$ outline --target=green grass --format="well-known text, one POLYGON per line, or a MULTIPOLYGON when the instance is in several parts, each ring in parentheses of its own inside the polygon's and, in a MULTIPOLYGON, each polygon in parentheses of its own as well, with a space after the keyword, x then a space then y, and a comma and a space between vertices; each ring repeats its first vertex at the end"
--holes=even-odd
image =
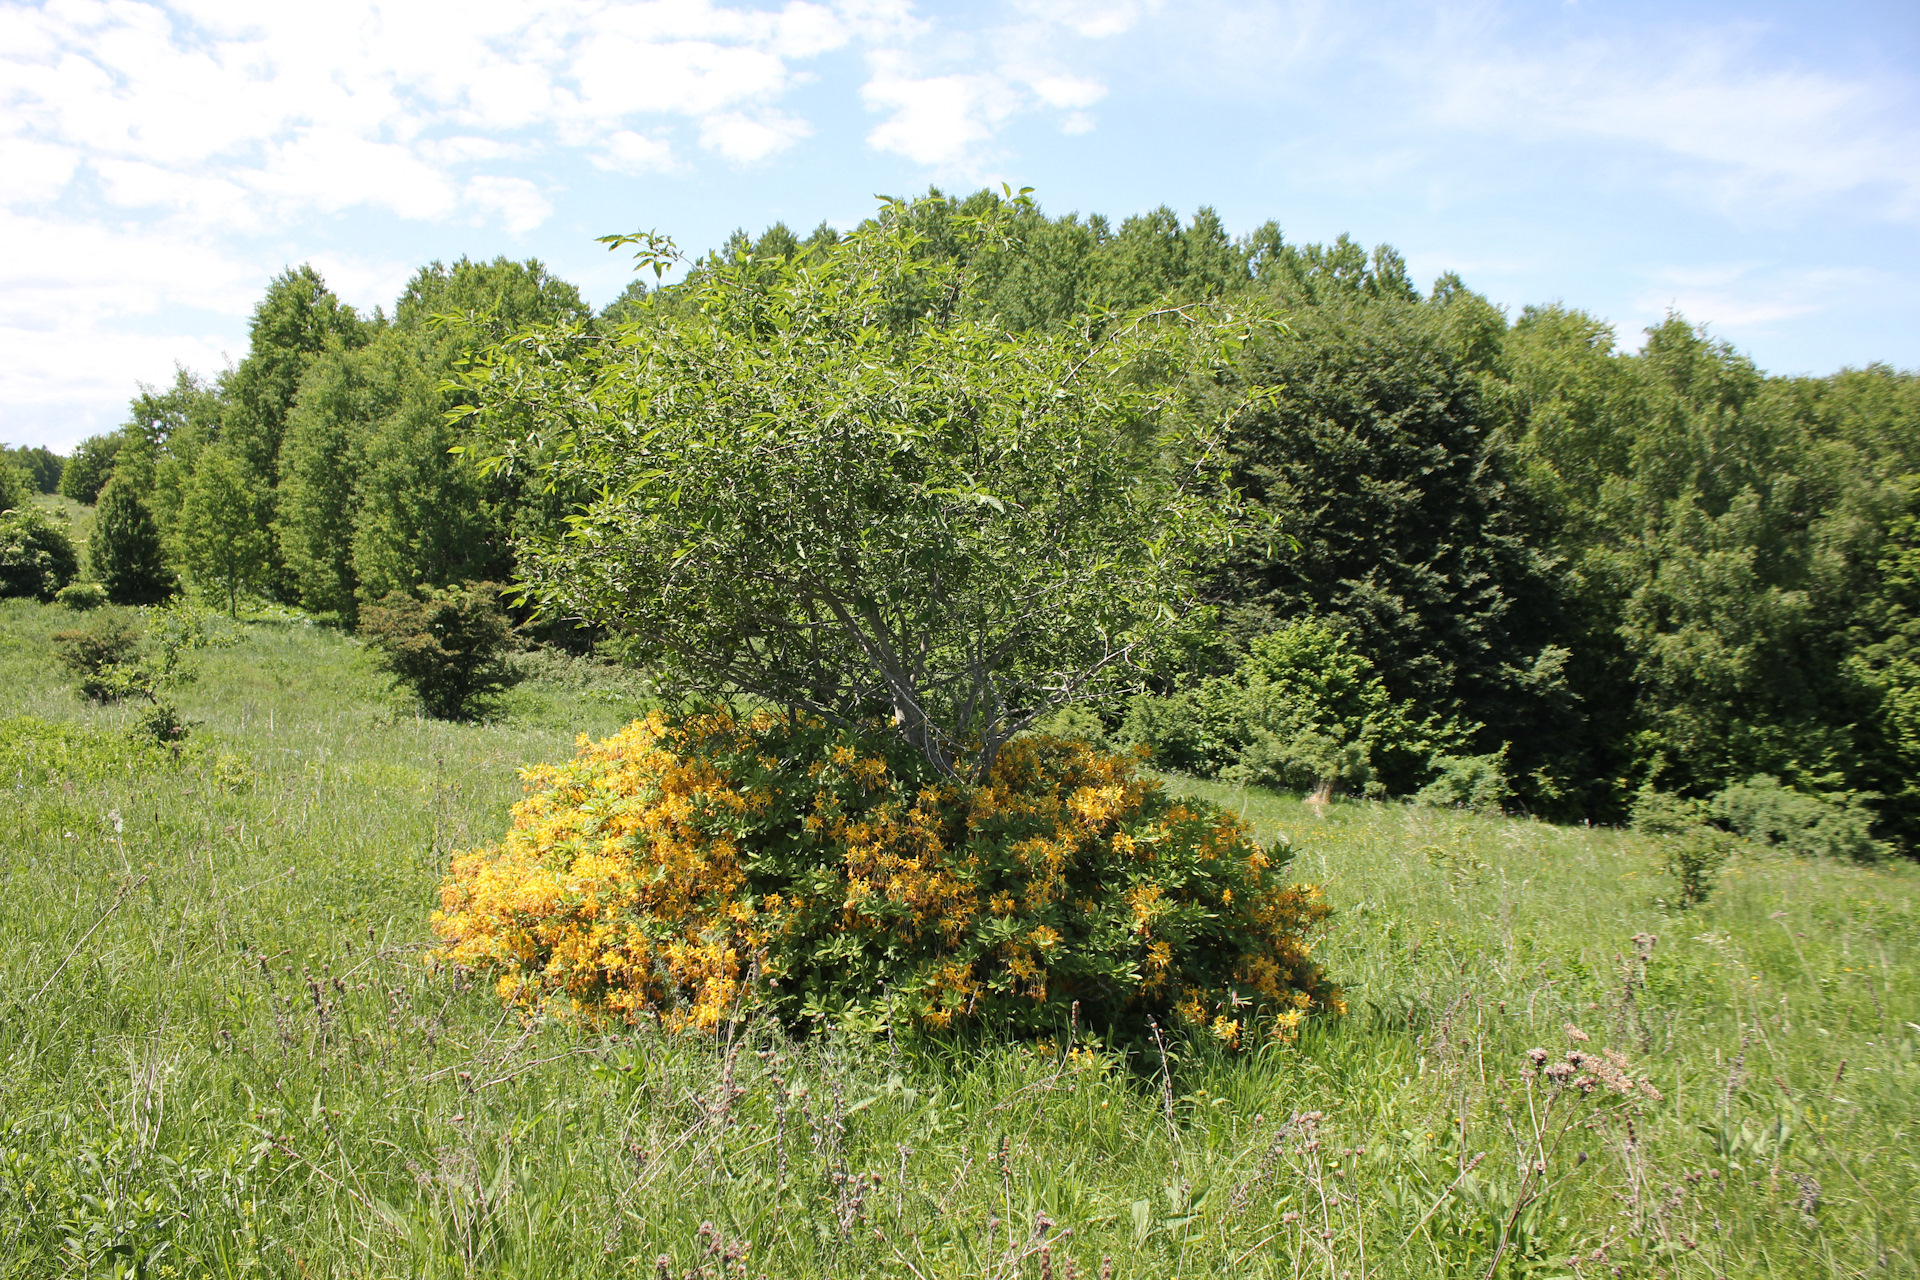
POLYGON ((1919 1275, 1920 938, 1916 867, 1812 865, 1746 853, 1702 908, 1673 912, 1658 854, 1630 835, 1380 805, 1336 804, 1323 819, 1293 800, 1169 780, 1244 811, 1267 835, 1286 833, 1301 877, 1324 881, 1340 915, 1320 954, 1348 990, 1349 1016, 1241 1058, 1173 1044, 1171 1069, 1045 1045, 937 1044, 842 1036, 793 1043, 757 1026, 722 1045, 644 1033, 603 1038, 507 1018, 484 983, 427 968, 428 917, 448 854, 502 832, 523 765, 570 753, 575 733, 605 734, 638 711, 642 689, 586 665, 546 657, 489 723, 422 722, 391 696, 355 643, 289 615, 244 620, 178 701, 199 726, 181 757, 131 744, 128 709, 85 706, 52 662, 48 637, 77 615, 9 600, 0 612, 0 1275, 583 1276, 721 1275, 726 1251, 749 1245, 737 1275, 1090 1276, 1260 1276, 1483 1276, 1504 1236, 1501 1274, 1572 1275, 1568 1255, 1606 1249, 1582 1276, 1919 1275), (1531 1050, 1615 1049, 1661 1096, 1549 1091, 1522 1078, 1531 1050), (1659 938, 1641 963, 1633 935, 1659 938))
POLYGON ((87 543, 95 518, 95 507, 78 503, 57 493, 53 494, 35 494, 33 501, 38 508, 58 521, 63 522, 79 556, 83 578, 87 561, 87 543))

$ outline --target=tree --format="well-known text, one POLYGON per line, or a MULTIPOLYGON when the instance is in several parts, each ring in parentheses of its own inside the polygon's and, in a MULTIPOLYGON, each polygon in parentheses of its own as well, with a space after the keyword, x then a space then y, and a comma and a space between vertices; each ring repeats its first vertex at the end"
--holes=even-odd
POLYGON ((238 594, 259 585, 268 569, 269 535, 257 522, 257 501, 237 464, 221 449, 204 450, 184 492, 179 538, 182 561, 192 578, 205 588, 224 593, 232 616, 237 617, 238 594))
POLYGON ((167 563, 160 530, 134 484, 125 478, 115 478, 100 492, 94 528, 88 542, 89 567, 94 578, 102 584, 114 604, 139 605, 159 603, 173 594, 177 580, 167 563))
POLYGON ((62 470, 59 489, 61 494, 76 502, 89 505, 97 502, 100 492, 111 477, 115 459, 123 440, 118 432, 86 438, 78 445, 62 470))
POLYGON ((146 491, 148 504, 165 536, 177 532, 186 487, 202 451, 220 441, 224 406, 218 390, 185 369, 177 369, 172 385, 162 388, 143 384, 129 406, 129 422, 121 429, 131 451, 124 456, 131 467, 136 453, 153 471, 151 486, 146 491))
MULTIPOLYGON (((477 382, 485 413, 532 427, 525 441, 492 461, 496 474, 544 454, 543 476, 562 491, 593 494, 558 533, 535 533, 521 548, 527 590, 548 608, 627 630, 647 643, 670 683, 690 692, 742 691, 849 726, 871 727, 878 717, 943 775, 980 776, 1002 744, 1048 709, 1107 690, 1131 656, 1190 600, 1186 567, 1223 527, 1211 427, 1192 416, 1182 374, 1219 355, 1226 330, 1169 311, 1020 339, 963 316, 971 277, 953 260, 922 256, 912 223, 921 206, 890 202, 873 221, 806 262, 710 264, 686 289, 684 320, 619 328, 610 344, 565 331, 529 338, 496 351, 477 382)), ((1003 233, 1005 214, 992 210, 956 228, 981 242, 1003 233)))
POLYGON ((311 264, 285 270, 271 281, 250 322, 248 353, 225 379, 222 433, 249 480, 265 493, 278 481, 278 456, 287 418, 306 370, 331 341, 356 346, 366 338, 364 325, 352 308, 342 303, 311 264))
POLYGON ((359 581, 354 554, 354 525, 360 509, 367 445, 372 435, 398 407, 410 361, 407 349, 386 332, 364 347, 333 346, 309 368, 288 423, 281 454, 281 485, 276 506, 275 536, 304 608, 337 614, 350 623, 355 614, 359 581))
POLYGON ((364 442, 353 526, 353 566, 362 599, 374 599, 423 585, 440 586, 487 578, 511 566, 506 537, 473 464, 449 452, 464 441, 460 432, 448 422, 437 389, 421 369, 408 370, 400 388, 401 402, 364 442))
MULTIPOLYGON (((1324 300, 1296 312, 1289 332, 1259 342, 1247 374, 1272 392, 1234 422, 1231 440, 1237 481, 1273 522, 1273 536, 1244 540, 1226 561, 1221 589, 1237 627, 1256 634, 1306 614, 1328 619, 1366 655, 1396 698, 1411 699, 1422 714, 1483 723, 1478 752, 1489 753, 1511 741, 1518 773, 1574 771, 1565 753, 1580 719, 1564 680, 1559 569, 1542 533, 1549 527, 1510 482, 1514 466, 1502 431, 1498 379, 1485 370, 1484 303, 1470 296, 1445 297, 1439 304, 1410 302, 1394 287, 1370 298, 1366 256, 1346 241, 1331 254, 1338 284, 1319 279, 1324 300)), ((1315 281, 1315 254, 1302 254, 1300 277, 1278 272, 1286 282, 1315 281)), ((1417 777, 1387 777, 1390 790, 1412 789, 1417 777)))

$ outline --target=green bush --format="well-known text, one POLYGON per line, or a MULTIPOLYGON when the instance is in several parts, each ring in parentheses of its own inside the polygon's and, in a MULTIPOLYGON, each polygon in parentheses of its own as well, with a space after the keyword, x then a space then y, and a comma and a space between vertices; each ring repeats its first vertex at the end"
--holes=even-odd
POLYGON ((0 460, 0 512, 23 510, 29 506, 33 489, 33 485, 23 470, 4 460, 0 460))
POLYGON ((85 612, 98 608, 109 603, 105 588, 94 582, 75 581, 62 588, 54 597, 55 602, 72 611, 85 612))
POLYGON ((480 700, 509 686, 514 675, 506 660, 514 637, 511 624, 499 605, 497 583, 477 583, 455 588, 428 590, 422 599, 395 591, 361 611, 358 632, 379 651, 379 666, 415 692, 428 716, 458 720, 474 713, 480 700))
POLYGON ((1327 796, 1338 790, 1374 794, 1417 787, 1432 769, 1431 759, 1459 749, 1468 734, 1456 725, 1416 716, 1411 704, 1394 698, 1368 659, 1323 621, 1308 618, 1254 639, 1245 658, 1231 675, 1207 677, 1195 689, 1134 698, 1117 737, 1122 743, 1146 745, 1161 764, 1242 783, 1266 783, 1327 796))
POLYGON ((500 846, 457 855, 435 921, 447 961, 489 972, 510 1004, 598 1022, 650 1019, 710 1032, 756 1008, 789 1023, 943 1029, 977 1024, 1036 1034, 1063 1031, 1072 1020, 1132 1041, 1147 1036, 1147 1019, 1175 1019, 1232 1047, 1294 1032, 1311 1008, 1342 1006, 1308 955, 1312 936, 1329 912, 1317 890, 1286 882, 1287 846, 1261 847, 1240 818, 1200 801, 1172 799, 1130 758, 1039 735, 1009 741, 979 786, 940 779, 910 747, 875 744, 804 718, 718 711, 670 721, 658 712, 605 742, 585 744, 573 763, 527 771, 530 793, 500 846))
POLYGON ((1107 739, 1107 727, 1099 713, 1087 704, 1068 704, 1038 718, 1030 729, 1033 734, 1069 741, 1083 742, 1095 747, 1105 747, 1107 739))
POLYGON ((1773 775, 1759 775, 1726 788, 1714 797, 1708 809, 1715 819, 1748 840, 1804 857, 1873 860, 1886 854, 1886 846, 1871 836, 1873 814, 1859 795, 1846 795, 1838 804, 1782 785, 1773 775))
POLYGON ((66 531, 43 513, 25 504, 18 508, 0 512, 0 596, 27 596, 49 601, 77 575, 78 557, 66 531))
POLYGON ((0 776, 10 784, 30 787, 97 784, 110 779, 127 779, 170 758, 149 743, 129 743, 125 737, 83 725, 50 721, 20 714, 0 721, 0 776))
POLYGON ((1505 748, 1487 755, 1461 756, 1437 755, 1430 763, 1436 774, 1413 798, 1415 804, 1432 807, 1460 809, 1489 814, 1499 813, 1512 791, 1505 770, 1505 748))
POLYGON ((117 701, 129 694, 138 679, 136 672, 140 637, 139 631, 126 611, 115 609, 99 614, 87 627, 55 633, 52 638, 57 658, 66 669, 80 678, 80 694, 92 701, 103 703, 117 701))
POLYGON ((1676 881, 1678 907, 1690 908, 1707 900, 1735 844, 1735 837, 1709 823, 1710 807, 1700 800, 1647 787, 1638 792, 1632 812, 1632 824, 1635 830, 1653 838, 1663 857, 1665 871, 1676 881))

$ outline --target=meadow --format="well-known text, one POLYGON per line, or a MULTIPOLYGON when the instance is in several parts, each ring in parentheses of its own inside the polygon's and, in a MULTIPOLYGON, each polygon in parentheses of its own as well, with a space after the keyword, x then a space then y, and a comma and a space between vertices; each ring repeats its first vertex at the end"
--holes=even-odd
POLYGON ((1323 883, 1337 913, 1318 955, 1347 992, 1348 1015, 1245 1055, 1183 1042, 1132 1055, 1063 1035, 1051 1041, 931 1040, 851 1029, 797 1040, 750 1020, 717 1041, 638 1030, 603 1035, 506 1014, 486 981, 430 963, 430 913, 451 853, 498 838, 526 765, 569 755, 576 734, 606 735, 646 707, 646 687, 629 673, 551 654, 528 655, 525 679, 480 723, 424 721, 388 689, 359 644, 291 612, 210 624, 230 636, 177 698, 195 730, 178 753, 132 739, 132 709, 82 703, 49 643, 77 614, 10 599, 0 615, 0 1276, 1202 1276, 1920 1276, 1920 866, 1803 863, 1751 847, 1737 852, 1705 904, 1683 911, 1657 846, 1631 833, 1374 803, 1336 802, 1322 814, 1289 797, 1170 778, 1293 844, 1299 876, 1323 883))

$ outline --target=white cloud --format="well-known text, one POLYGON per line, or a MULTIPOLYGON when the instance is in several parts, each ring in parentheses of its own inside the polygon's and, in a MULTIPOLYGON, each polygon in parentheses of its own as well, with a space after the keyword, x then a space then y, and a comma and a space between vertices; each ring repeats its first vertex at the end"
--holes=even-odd
POLYGON ((111 204, 127 209, 157 208, 178 212, 201 224, 255 229, 259 224, 259 202, 248 190, 225 178, 200 176, 133 160, 105 159, 95 160, 92 165, 111 204))
POLYGON ((1639 292, 1634 303, 1639 319, 1652 324, 1672 309, 1695 324, 1704 324, 1721 331, 1746 334, 1785 322, 1818 314, 1844 302, 1870 283, 1858 271, 1778 267, 1760 263, 1676 265, 1652 271, 1653 281, 1639 292))
POLYGON ((870 75, 860 94, 868 109, 888 117, 867 134, 869 146, 968 180, 979 180, 994 157, 993 142, 1014 119, 1035 111, 1059 111, 1061 131, 1070 135, 1091 132, 1096 122, 1087 109, 1107 97, 1107 84, 1070 66, 1085 40, 1122 34, 1160 7, 1157 0, 1015 0, 1010 8, 1026 17, 966 34, 926 28, 868 53, 870 75))
POLYGON ((1664 155, 1672 167, 1668 178, 1728 210, 1784 207, 1841 195, 1865 195, 1885 214, 1904 220, 1920 215, 1920 130, 1911 114, 1911 91, 1864 76, 1838 76, 1812 70, 1761 65, 1745 51, 1742 33, 1697 31, 1671 41, 1631 45, 1597 39, 1535 55, 1506 50, 1429 59, 1437 74, 1433 108, 1439 122, 1536 141, 1570 138, 1610 141, 1664 155))
MULTIPOLYGON (((331 5, 263 6, 218 0, 64 0, 38 8, 0 9, 0 97, 12 127, 0 153, 13 177, 2 200, 11 207, 57 198, 82 164, 104 175, 97 194, 113 206, 255 229, 261 211, 232 195, 244 190, 269 199, 277 222, 365 205, 412 219, 444 218, 457 207, 473 166, 537 152, 544 134, 568 146, 589 146, 611 136, 600 157, 625 170, 660 169, 671 162, 658 126, 673 119, 699 124, 707 146, 736 161, 763 156, 808 133, 810 125, 772 106, 795 82, 794 63, 838 49, 860 32, 904 31, 905 5, 869 2, 836 7, 796 0, 776 9, 701 0, 561 0, 538 9, 510 0, 473 0, 452 16, 443 4, 340 0, 331 5)), ((483 183, 479 191, 499 210, 498 189, 483 183)), ((517 218, 531 218, 534 205, 519 199, 517 218)))
POLYGON ((751 165, 789 147, 812 132, 811 126, 804 120, 774 112, 767 112, 754 116, 738 113, 711 116, 701 123, 701 145, 738 164, 751 165))
POLYGON ((447 216, 458 204, 457 190, 448 173, 402 144, 370 140, 343 129, 320 127, 306 129, 269 149, 266 167, 247 175, 257 190, 280 197, 291 206, 333 211, 357 205, 384 207, 405 218, 432 219, 447 216))
POLYGON ((1156 12, 1162 7, 1158 0, 1021 0, 1019 7, 1034 17, 1066 28, 1085 38, 1109 38, 1129 32, 1143 16, 1156 12))
POLYGON ((65 189, 77 166, 77 157, 70 149, 18 137, 0 139, 0 173, 4 173, 11 204, 37 204, 54 199, 65 189))
POLYGON ((1062 75, 1042 75, 1032 80, 1032 89, 1039 100, 1047 106, 1059 108, 1086 108, 1103 99, 1108 92, 1105 86, 1091 79, 1062 75))
POLYGON ((891 111, 891 117, 869 133, 867 142, 878 150, 897 153, 925 166, 956 167, 972 160, 977 145, 991 138, 999 125, 1014 113, 1019 104, 1014 87, 993 74, 958 74, 914 76, 897 55, 881 54, 873 57, 874 76, 862 88, 862 98, 871 109, 891 111))
POLYGON ((464 190, 467 202, 479 208, 499 213, 502 224, 512 233, 521 234, 540 226, 553 212, 552 204, 534 183, 521 178, 482 174, 471 179, 464 190))
POLYGON ((667 139, 645 136, 630 130, 619 130, 603 139, 600 152, 592 157, 593 163, 600 168, 632 174, 654 171, 669 171, 679 166, 673 148, 667 139))

